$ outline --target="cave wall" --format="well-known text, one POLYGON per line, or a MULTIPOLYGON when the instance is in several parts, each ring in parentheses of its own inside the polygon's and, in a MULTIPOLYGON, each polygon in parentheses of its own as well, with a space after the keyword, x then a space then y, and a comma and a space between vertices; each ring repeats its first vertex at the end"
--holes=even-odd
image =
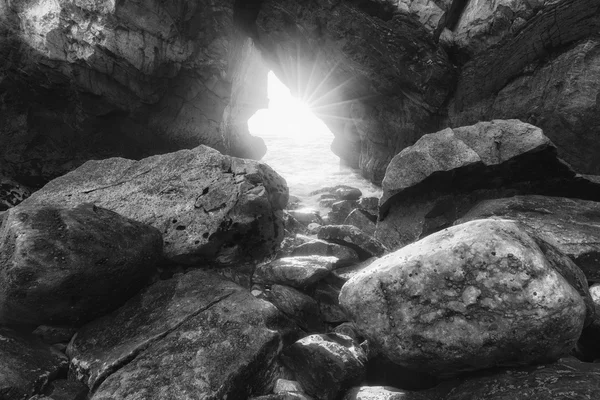
POLYGON ((560 155, 582 173, 600 174, 598 134, 600 130, 600 3, 596 0, 234 0, 223 1, 97 0, 0 0, 0 173, 34 188, 90 159, 117 156, 133 158, 204 144, 236 156, 260 158, 266 150, 263 141, 248 134, 247 119, 257 110, 266 106, 266 72, 271 68, 293 93, 310 103, 316 115, 323 119, 335 135, 332 149, 347 164, 360 169, 366 178, 379 183, 391 158, 426 133, 498 118, 516 118, 540 126, 558 147, 560 155))
POLYGON ((86 160, 116 156, 135 158, 205 144, 237 156, 259 158, 266 152, 262 140, 250 136, 245 126, 233 120, 245 117, 266 104, 266 70, 263 84, 241 89, 240 77, 260 56, 247 36, 241 34, 234 24, 234 1, 142 0, 138 1, 90 0, 0 0, 0 166, 0 175, 9 176, 33 188, 74 168, 86 160))

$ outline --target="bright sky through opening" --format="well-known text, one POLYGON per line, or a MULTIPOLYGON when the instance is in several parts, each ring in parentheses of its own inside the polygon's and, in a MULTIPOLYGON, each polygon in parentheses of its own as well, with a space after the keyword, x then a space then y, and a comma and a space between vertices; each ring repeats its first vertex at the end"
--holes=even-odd
POLYGON ((308 138, 321 137, 326 136, 331 142, 333 135, 324 122, 323 122, 313 114, 307 104, 292 96, 289 89, 270 71, 268 74, 268 88, 269 108, 260 110, 248 120, 248 125, 251 133, 264 138, 267 136, 285 136, 295 140, 305 140, 308 138))

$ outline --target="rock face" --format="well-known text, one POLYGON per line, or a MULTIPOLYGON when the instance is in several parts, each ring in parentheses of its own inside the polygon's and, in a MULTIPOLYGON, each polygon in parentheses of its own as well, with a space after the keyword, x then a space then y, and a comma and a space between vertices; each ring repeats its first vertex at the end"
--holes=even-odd
POLYGON ((477 220, 444 230, 379 259, 349 280, 343 287, 340 296, 340 304, 361 332, 392 361, 407 368, 444 376, 501 365, 521 365, 549 361, 568 354, 581 333, 586 315, 586 304, 580 293, 559 272, 564 266, 556 265, 545 257, 536 242, 511 221, 499 220, 477 220))
POLYGON ((560 156, 582 173, 600 173, 600 165, 596 156, 599 145, 592 134, 598 130, 599 123, 596 98, 600 92, 598 81, 599 72, 598 39, 595 35, 600 25, 600 7, 595 0, 566 0, 547 2, 525 2, 501 0, 486 2, 469 2, 447 44, 462 59, 457 87, 448 109, 450 126, 459 126, 496 118, 518 118, 541 127, 549 138, 558 146, 560 156))
POLYGON ((287 348, 284 353, 284 363, 295 373, 298 380, 307 393, 320 400, 332 400, 337 398, 342 391, 360 382, 364 377, 367 358, 362 349, 349 337, 334 333, 329 334, 313 335, 301 339, 287 348))
POLYGON ((457 224, 476 219, 495 217, 505 219, 513 219, 519 221, 525 227, 526 231, 537 236, 550 243, 563 253, 571 258, 583 271, 589 281, 600 281, 600 203, 575 199, 539 196, 515 196, 508 198, 487 200, 478 204, 460 219, 456 222, 457 224))
POLYGON ((156 271, 156 267, 162 258, 162 239, 159 231, 151 227, 123 217, 111 211, 87 203, 73 208, 65 208, 57 206, 20 206, 10 209, 4 217, 0 226, 0 324, 81 324, 115 309, 143 287, 156 271))
POLYGON ((282 336, 277 330, 285 325, 275 307, 265 301, 256 299, 244 289, 215 275, 200 271, 195 271, 166 281, 160 281, 142 292, 117 311, 86 326, 80 331, 69 346, 68 353, 71 358, 71 373, 95 390, 92 399, 169 398, 245 398, 254 393, 263 394, 274 384, 274 360, 282 345, 282 336))
POLYGON ((68 361, 65 355, 36 338, 23 335, 5 328, 0 328, 0 372, 0 399, 27 400, 33 395, 42 391, 47 385, 50 380, 55 379, 60 373, 65 373, 68 366, 68 361))
POLYGON ((212 262, 224 265, 234 264, 243 260, 260 258, 276 250, 283 237, 282 210, 287 203, 288 195, 286 181, 266 165, 248 160, 225 156, 203 145, 191 150, 185 150, 135 161, 121 158, 115 158, 99 161, 89 161, 74 171, 54 180, 23 203, 29 205, 75 205, 86 201, 116 212, 124 216, 155 227, 163 234, 165 255, 177 261, 187 263, 212 262))
POLYGON ((516 194, 539 194, 600 200, 600 185, 577 175, 572 169, 556 156, 556 148, 540 129, 517 120, 494 120, 460 128, 448 129, 424 136, 412 146, 405 149, 396 156, 388 166, 383 184, 383 194, 380 200, 380 218, 375 236, 391 248, 398 248, 450 225, 481 200, 512 196, 516 194))
POLYGON ((168 4, 153 0, 137 3, 119 3, 107 0, 35 2, 21 0, 0 5, 0 59, 7 61, 0 65, 0 143, 0 168, 5 167, 16 180, 27 185, 37 186, 80 165, 86 160, 119 156, 134 158, 205 144, 239 156, 260 158, 265 152, 264 142, 248 134, 246 123, 249 116, 266 103, 266 82, 268 69, 256 65, 260 58, 252 42, 235 28, 234 0, 217 3, 182 1, 168 4))

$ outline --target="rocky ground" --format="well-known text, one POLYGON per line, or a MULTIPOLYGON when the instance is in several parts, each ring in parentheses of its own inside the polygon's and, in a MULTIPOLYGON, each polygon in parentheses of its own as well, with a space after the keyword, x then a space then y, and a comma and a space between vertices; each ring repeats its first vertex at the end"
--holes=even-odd
POLYGON ((228 156, 204 146, 134 161, 117 157, 89 162, 62 176, 0 214, 0 399, 74 400, 91 399, 296 399, 343 400, 600 399, 600 214, 600 177, 578 175, 558 157, 556 148, 540 128, 515 120, 494 120, 426 135, 394 157, 386 171, 381 199, 364 197, 358 189, 346 186, 328 187, 313 193, 330 212, 324 214, 303 207, 302 200, 289 196, 285 180, 264 163, 228 156))

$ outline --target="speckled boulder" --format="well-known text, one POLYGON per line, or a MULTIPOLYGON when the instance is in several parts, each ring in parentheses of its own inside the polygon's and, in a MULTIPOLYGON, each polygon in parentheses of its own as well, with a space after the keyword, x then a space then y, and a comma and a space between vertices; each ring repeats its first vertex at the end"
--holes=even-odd
POLYGON ((557 259, 548 260, 537 243, 514 222, 505 220, 477 220, 444 230, 379 259, 353 277, 343 286, 340 296, 340 304, 362 333, 393 362, 411 369, 424 371, 443 377, 500 365, 524 365, 558 359, 572 349, 581 333, 588 309, 581 294, 558 272, 559 266, 552 265, 557 259))
POLYGON ((234 265, 242 261, 263 257, 276 251, 283 237, 283 211, 288 201, 288 190, 285 180, 265 164, 250 160, 226 156, 206 146, 200 146, 193 149, 149 157, 138 161, 121 158, 114 158, 98 161, 89 161, 73 171, 52 181, 22 204, 71 205, 90 202, 140 222, 156 227, 163 235, 165 243, 165 255, 179 262, 193 264, 208 262, 223 265, 234 265))
POLYGON ((162 237, 157 229, 124 217, 114 212, 89 204, 83 204, 76 207, 40 206, 22 204, 8 210, 0 225, 0 323, 11 324, 58 324, 79 325, 113 310, 121 305, 143 287, 151 276, 156 273, 156 267, 162 258, 162 237))

